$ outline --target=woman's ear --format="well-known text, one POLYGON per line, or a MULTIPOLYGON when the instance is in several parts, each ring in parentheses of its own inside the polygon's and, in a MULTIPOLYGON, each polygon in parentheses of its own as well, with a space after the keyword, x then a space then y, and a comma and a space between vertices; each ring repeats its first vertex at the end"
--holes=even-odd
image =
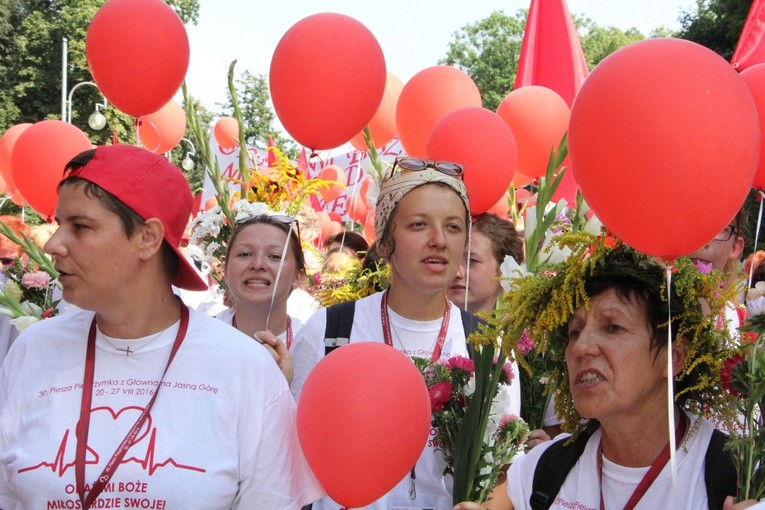
MULTIPOLYGON (((672 356, 673 378, 679 374, 685 367, 687 359, 687 346, 690 340, 684 336, 679 338, 678 338, 673 342, 671 347, 672 351, 672 356)), ((666 374, 666 367, 665 369, 665 376, 666 374)))
POLYGON ((161 220, 157 218, 149 218, 136 234, 140 236, 138 239, 139 243, 138 247, 140 259, 147 260, 160 251, 162 243, 164 240, 164 226, 161 220))

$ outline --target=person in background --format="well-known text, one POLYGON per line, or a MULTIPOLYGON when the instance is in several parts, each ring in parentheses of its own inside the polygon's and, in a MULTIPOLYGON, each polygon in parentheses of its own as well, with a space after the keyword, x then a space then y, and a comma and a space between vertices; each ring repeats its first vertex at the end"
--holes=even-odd
POLYGON ((302 322, 287 313, 287 301, 292 292, 302 284, 306 277, 305 264, 296 218, 279 214, 262 214, 238 222, 229 239, 225 261, 225 281, 233 306, 220 313, 217 317, 248 335, 262 342, 270 348, 288 381, 292 380, 292 362, 288 352, 292 348, 294 335, 302 326, 302 322))
POLYGON ((757 282, 765 281, 765 250, 757 250, 757 251, 749 255, 744 262, 743 273, 744 277, 748 280, 751 273, 751 282, 750 287, 754 287, 757 282))
MULTIPOLYGON (((747 237, 747 223, 746 209, 742 208, 726 227, 716 236, 702 247, 688 255, 695 263, 698 269, 702 272, 713 270, 721 271, 725 276, 725 286, 739 286, 742 294, 746 287, 742 285, 741 259, 747 237)), ((727 304, 718 318, 718 327, 727 326, 734 335, 738 335, 738 328, 743 325, 746 317, 746 311, 737 293, 733 300, 727 304)))
POLYGON ((474 314, 493 311, 502 290, 499 279, 502 275, 500 268, 506 256, 512 256, 519 265, 524 259, 523 240, 511 222, 491 213, 483 213, 473 219, 470 244, 470 254, 466 253, 467 263, 462 264, 449 289, 449 298, 460 307, 474 314))
MULTIPOLYGON (((433 360, 444 360, 456 355, 467 356, 466 334, 459 308, 448 300, 447 291, 459 268, 466 247, 470 225, 467 192, 461 179, 462 166, 454 163, 425 161, 413 158, 398 158, 390 173, 382 183, 376 206, 375 228, 378 253, 390 264, 390 288, 356 301, 348 341, 385 343, 411 357, 417 356, 433 360)), ((425 448, 411 472, 383 497, 364 508, 370 510, 389 510, 395 508, 408 508, 446 510, 453 507, 451 496, 442 483, 445 465, 442 453, 432 446, 425 448)), ((324 357, 327 315, 339 309, 332 307, 317 312, 297 334, 293 353, 295 364, 295 379, 291 387, 297 398, 311 370, 324 357)), ((339 505, 328 498, 313 504, 317 510, 340 509, 339 505)), ((516 415, 521 406, 517 401, 516 415)))
POLYGON ((323 495, 300 450, 295 427, 295 406, 286 382, 268 352, 258 343, 222 322, 189 309, 172 291, 172 287, 201 291, 207 285, 178 249, 194 201, 183 174, 163 157, 135 146, 103 146, 81 153, 68 163, 61 183, 55 217, 59 227, 45 245, 59 274, 65 300, 83 309, 41 321, 27 328, 12 346, 0 372, 0 507, 6 509, 37 508, 98 508, 139 505, 161 508, 247 509, 264 508, 297 509, 323 495))
POLYGON ((335 249, 342 248, 346 248, 355 253, 359 260, 363 259, 364 256, 369 247, 369 245, 362 235, 354 231, 344 230, 344 231, 328 237, 324 245, 325 252, 328 253, 335 249))

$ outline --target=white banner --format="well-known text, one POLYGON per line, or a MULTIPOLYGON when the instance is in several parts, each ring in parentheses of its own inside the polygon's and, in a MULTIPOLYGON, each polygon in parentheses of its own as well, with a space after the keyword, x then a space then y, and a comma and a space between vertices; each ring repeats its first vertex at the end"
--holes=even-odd
MULTIPOLYGON (((328 213, 337 213, 345 220, 350 220, 346 215, 347 203, 353 194, 358 193, 367 171, 373 171, 371 163, 366 151, 353 150, 353 151, 323 159, 316 157, 308 161, 307 173, 309 178, 316 178, 324 167, 331 165, 336 165, 343 169, 346 177, 344 184, 347 188, 334 200, 326 202, 319 196, 312 197, 312 206, 328 213)), ((242 179, 239 170, 239 146, 227 150, 221 149, 211 133, 209 142, 212 155, 219 160, 222 179, 242 179)), ((379 158, 391 165, 395 158, 405 154, 403 148, 398 139, 394 138, 390 143, 378 149, 379 158)), ((268 151, 256 147, 247 147, 258 167, 267 167, 268 151)), ((215 192, 210 175, 206 173, 204 181, 201 204, 205 204, 208 199, 215 196, 215 192)), ((239 190, 239 185, 233 182, 229 182, 229 189, 234 192, 239 190)), ((250 171, 256 171, 256 168, 250 167, 250 171)))

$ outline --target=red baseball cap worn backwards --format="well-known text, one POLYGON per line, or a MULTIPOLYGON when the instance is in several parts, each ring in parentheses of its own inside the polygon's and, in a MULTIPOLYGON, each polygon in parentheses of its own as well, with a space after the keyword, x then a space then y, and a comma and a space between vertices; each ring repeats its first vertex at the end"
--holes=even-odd
POLYGON ((156 217, 163 223, 165 231, 164 239, 178 256, 179 264, 177 273, 172 283, 177 287, 190 290, 207 290, 207 285, 181 251, 179 247, 193 207, 193 197, 187 182, 180 170, 165 158, 138 147, 126 145, 97 146, 93 159, 84 166, 68 174, 92 182, 113 195, 145 220, 156 217))

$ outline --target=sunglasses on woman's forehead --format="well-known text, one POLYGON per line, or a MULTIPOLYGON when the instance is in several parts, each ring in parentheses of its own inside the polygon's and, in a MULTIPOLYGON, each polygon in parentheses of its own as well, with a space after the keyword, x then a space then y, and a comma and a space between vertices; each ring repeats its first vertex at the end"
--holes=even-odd
POLYGON ((247 217, 236 221, 236 225, 240 227, 247 224, 261 223, 270 224, 275 224, 273 223, 284 225, 290 227, 294 226, 295 231, 299 239, 300 237, 300 230, 299 223, 296 218, 287 215, 277 214, 260 214, 247 217))
POLYGON ((388 178, 393 176, 397 168, 407 171, 423 171, 428 168, 432 168, 448 176, 461 178, 464 171, 463 165, 454 162, 426 160, 412 157, 397 157, 392 168, 388 178))

